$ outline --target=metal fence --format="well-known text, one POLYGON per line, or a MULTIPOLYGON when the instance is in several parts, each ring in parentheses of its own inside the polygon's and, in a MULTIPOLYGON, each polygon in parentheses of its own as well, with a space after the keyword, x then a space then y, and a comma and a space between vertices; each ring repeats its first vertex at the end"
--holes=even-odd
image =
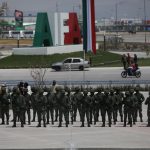
MULTIPOLYGON (((74 86, 80 86, 84 85, 89 86, 111 86, 116 85, 114 86, 119 85, 117 86, 122 85, 127 85, 125 86, 132 85, 150 85, 150 80, 112 80, 96 81, 88 81, 90 80, 82 81, 70 81, 66 80, 68 81, 56 81, 58 85, 71 86, 69 85, 74 86)), ((0 81, 0 85, 5 84, 8 86, 14 86, 19 85, 17 84, 21 81, 19 80, 2 80, 4 81, 0 81)), ((33 86, 31 85, 36 85, 35 81, 31 81, 27 80, 28 81, 23 81, 21 82, 26 82, 30 85, 33 86)), ((52 85, 52 82, 54 81, 44 81, 44 86, 51 85, 52 85)))

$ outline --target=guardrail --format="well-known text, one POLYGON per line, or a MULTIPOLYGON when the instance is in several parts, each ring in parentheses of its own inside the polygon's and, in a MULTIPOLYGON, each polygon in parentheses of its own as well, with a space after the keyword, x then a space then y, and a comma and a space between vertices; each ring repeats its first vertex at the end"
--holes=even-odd
MULTIPOLYGON (((58 85, 81 85, 79 86, 84 85, 93 86, 98 85, 96 86, 101 85, 110 85, 108 86, 115 85, 148 85, 150 84, 150 80, 112 80, 96 81, 87 81, 89 80, 85 81, 70 81, 66 80, 68 81, 56 81, 58 85)), ((5 84, 8 86, 15 86, 21 81, 19 80, 2 80, 4 81, 0 81, 0 85, 5 84)), ((36 85, 36 82, 34 81, 25 80, 27 81, 23 81, 21 82, 26 82, 30 85, 36 85)), ((44 85, 52 85, 52 82, 54 81, 44 81, 44 85)))

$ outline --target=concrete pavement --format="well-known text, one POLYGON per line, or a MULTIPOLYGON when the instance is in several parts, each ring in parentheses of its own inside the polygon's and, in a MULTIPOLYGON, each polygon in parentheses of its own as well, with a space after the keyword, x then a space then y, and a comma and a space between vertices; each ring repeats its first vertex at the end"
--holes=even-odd
MULTIPOLYGON (((65 127, 65 123, 63 121, 63 127, 58 128, 58 121, 53 125, 48 125, 45 129, 44 127, 38 128, 36 127, 37 121, 31 124, 32 125, 27 125, 23 128, 20 127, 20 123, 17 123, 17 128, 12 128, 12 122, 10 122, 10 125, 0 125, 0 149, 28 149, 38 149, 42 150, 47 149, 69 149, 74 150, 82 148, 92 150, 96 149, 107 150, 114 148, 114 150, 122 150, 120 149, 127 150, 139 150, 150 149, 150 128, 146 127, 147 123, 146 107, 147 106, 143 105, 143 118, 144 122, 139 122, 139 117, 137 123, 132 128, 128 126, 123 128, 123 122, 117 122, 117 124, 112 126, 111 128, 107 126, 105 127, 101 127, 102 124, 100 116, 100 121, 95 125, 88 127, 81 128, 80 125, 79 117, 77 117, 77 122, 72 125, 70 124, 68 128, 65 127)), ((144 92, 145 99, 149 93, 144 92)), ((11 120, 12 118, 12 112, 11 114, 11 120)), ((118 115, 118 121, 120 118, 118 115)))

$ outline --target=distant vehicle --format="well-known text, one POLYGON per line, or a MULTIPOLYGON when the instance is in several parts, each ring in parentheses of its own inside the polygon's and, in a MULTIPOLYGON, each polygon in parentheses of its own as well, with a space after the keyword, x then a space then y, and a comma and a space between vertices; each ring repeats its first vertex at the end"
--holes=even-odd
POLYGON ((123 39, 121 35, 112 35, 108 37, 107 40, 108 42, 115 43, 117 40, 118 43, 122 43, 123 41, 123 39))
POLYGON ((64 70, 68 71, 71 70, 76 70, 80 69, 78 70, 82 71, 86 68, 89 68, 90 66, 90 65, 89 61, 87 61, 81 58, 68 58, 64 60, 65 61, 54 63, 52 64, 51 68, 57 71, 64 70))
POLYGON ((137 78, 140 78, 141 76, 141 72, 139 68, 134 72, 129 72, 128 69, 127 69, 123 71, 122 72, 121 74, 122 78, 126 78, 128 76, 134 77, 133 76, 137 78))

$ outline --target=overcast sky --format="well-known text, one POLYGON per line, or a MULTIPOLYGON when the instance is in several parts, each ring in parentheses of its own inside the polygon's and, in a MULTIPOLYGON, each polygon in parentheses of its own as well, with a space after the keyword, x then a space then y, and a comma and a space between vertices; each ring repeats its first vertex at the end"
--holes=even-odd
MULTIPOLYGON (((118 18, 122 18, 126 17, 131 18, 138 18, 136 17, 144 18, 144 0, 95 0, 96 12, 96 19, 105 18, 115 17, 116 11, 116 2, 118 6, 118 18)), ((18 9, 24 11, 49 11, 53 12, 56 11, 56 2, 58 5, 58 10, 64 12, 73 11, 73 6, 75 6, 74 9, 75 11, 79 12, 79 7, 77 7, 81 2, 83 0, 0 0, 0 2, 7 1, 9 9, 12 10, 18 9)), ((150 19, 150 0, 145 0, 146 2, 146 14, 148 19, 150 19)))

